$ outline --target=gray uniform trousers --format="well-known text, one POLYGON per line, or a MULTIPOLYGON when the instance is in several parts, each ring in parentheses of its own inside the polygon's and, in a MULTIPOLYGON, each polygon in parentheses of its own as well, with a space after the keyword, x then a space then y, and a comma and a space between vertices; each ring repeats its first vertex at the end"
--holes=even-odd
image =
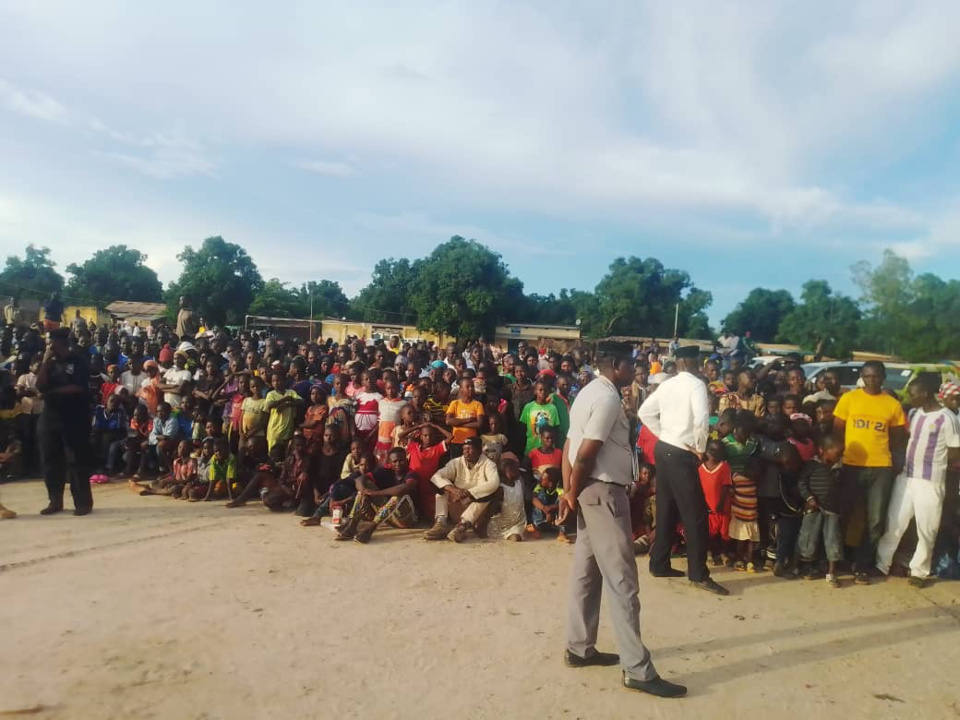
POLYGON ((567 650, 581 657, 588 657, 594 653, 598 629, 602 589, 608 593, 609 608, 618 642, 620 662, 628 677, 645 682, 659 676, 641 639, 639 615, 640 611, 638 570, 632 545, 629 501, 625 486, 590 480, 579 496, 578 530, 571 573, 567 628, 567 650))

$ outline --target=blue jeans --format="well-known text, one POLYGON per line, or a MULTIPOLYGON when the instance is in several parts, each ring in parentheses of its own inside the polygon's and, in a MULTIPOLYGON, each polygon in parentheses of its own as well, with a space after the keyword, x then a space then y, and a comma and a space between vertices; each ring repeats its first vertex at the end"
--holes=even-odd
POLYGON ((828 560, 834 562, 841 560, 843 553, 843 547, 839 514, 821 509, 807 514, 803 518, 799 538, 799 547, 802 560, 809 561, 816 559, 820 538, 823 537, 825 553, 828 560))

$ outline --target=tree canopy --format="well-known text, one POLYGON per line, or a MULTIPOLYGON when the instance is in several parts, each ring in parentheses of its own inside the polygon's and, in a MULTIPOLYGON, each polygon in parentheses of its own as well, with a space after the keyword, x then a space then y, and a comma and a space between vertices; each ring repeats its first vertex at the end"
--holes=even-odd
POLYGON ((179 296, 186 296, 193 310, 197 311, 209 324, 242 324, 255 295, 260 291, 264 284, 256 265, 243 248, 217 236, 206 238, 198 251, 187 245, 177 257, 183 266, 180 278, 168 287, 165 296, 170 313, 175 315, 179 296))
POLYGON ((476 241, 454 236, 417 264, 415 282, 409 294, 410 305, 416 313, 418 327, 460 338, 485 336, 492 339, 496 323, 509 312, 507 296, 517 288, 516 282, 512 283, 507 269, 500 256, 476 241))
MULTIPOLYGON (((374 267, 370 283, 361 290, 357 297, 353 299, 350 308, 355 318, 365 322, 372 322, 414 325, 417 321, 417 314, 409 299, 416 282, 420 260, 413 263, 406 258, 396 259, 381 259, 374 267)), ((331 314, 345 316, 345 311, 339 310, 331 314)))
POLYGON ((861 314, 858 306, 852 298, 839 294, 834 294, 828 283, 822 280, 810 280, 803 285, 800 303, 782 320, 778 335, 779 340, 796 344, 813 351, 819 356, 847 357, 855 347, 861 314))
POLYGON ((76 304, 98 304, 105 305, 116 300, 127 300, 147 302, 158 302, 162 300, 162 286, 155 271, 144 264, 148 256, 125 245, 115 245, 95 252, 93 256, 81 264, 69 264, 66 269, 71 276, 66 288, 67 296, 76 304))
POLYGON ((759 342, 773 342, 783 319, 795 309, 796 303, 788 290, 771 290, 764 288, 755 288, 722 320, 722 327, 737 335, 742 335, 749 330, 753 339, 759 342))
POLYGON ((312 281, 303 284, 298 288, 290 287, 275 277, 265 282, 255 295, 248 310, 250 314, 276 317, 311 318, 311 298, 313 317, 320 319, 331 316, 341 316, 347 312, 349 302, 339 283, 330 280, 312 281))
POLYGON ((46 247, 38 247, 32 244, 28 244, 22 259, 14 254, 6 257, 6 265, 0 273, 0 294, 12 296, 19 299, 44 299, 54 292, 61 291, 64 286, 64 278, 54 269, 57 264, 50 259, 50 249, 46 247))
POLYGON ((709 325, 704 311, 712 302, 712 295, 695 287, 687 272, 664 267, 660 261, 654 258, 621 257, 613 261, 608 272, 595 288, 595 303, 585 309, 584 328, 588 335, 595 337, 614 335, 673 335, 675 315, 679 306, 678 329, 681 334, 690 334, 691 330, 702 336, 709 335, 709 325))

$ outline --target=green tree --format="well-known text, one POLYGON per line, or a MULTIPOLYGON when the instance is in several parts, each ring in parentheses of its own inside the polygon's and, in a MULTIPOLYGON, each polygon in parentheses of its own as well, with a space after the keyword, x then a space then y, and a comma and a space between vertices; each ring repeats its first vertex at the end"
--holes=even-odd
POLYGON ((910 308, 914 300, 913 273, 907 260, 888 249, 884 251, 881 261, 874 267, 867 261, 860 261, 851 268, 854 281, 861 290, 861 305, 864 311, 864 319, 861 330, 861 340, 865 347, 888 353, 903 352, 901 347, 909 342, 908 336, 910 325, 910 308))
POLYGON ((296 292, 300 306, 304 313, 301 317, 310 318, 311 304, 314 318, 333 317, 340 317, 348 315, 350 311, 350 304, 340 284, 337 282, 324 279, 317 282, 311 281, 302 285, 296 292))
POLYGON ((712 293, 702 290, 691 285, 684 298, 679 302, 678 326, 678 336, 699 339, 710 339, 714 337, 714 332, 710 325, 706 310, 713 302, 712 293))
POLYGON ((50 258, 50 249, 29 244, 26 248, 24 258, 13 255, 7 256, 5 268, 0 272, 0 294, 12 296, 18 298, 45 299, 53 292, 62 290, 64 286, 64 278, 54 269, 56 264, 50 258))
POLYGON ((263 285, 255 294, 248 310, 248 314, 271 317, 302 318, 308 316, 302 312, 302 302, 296 290, 287 287, 287 283, 282 282, 276 277, 266 281, 263 285))
POLYGON ((657 259, 632 257, 625 259, 621 257, 613 261, 607 274, 598 284, 595 291, 595 304, 587 304, 584 320, 584 331, 593 338, 614 335, 669 335, 673 333, 675 314, 680 304, 678 329, 682 335, 693 330, 702 333, 709 330, 704 311, 712 301, 710 293, 695 288, 687 272, 667 268, 657 259))
POLYGON ((184 267, 178 280, 170 285, 165 294, 169 312, 175 317, 179 296, 186 296, 194 310, 202 316, 208 324, 241 324, 254 297, 263 288, 263 280, 255 264, 243 248, 218 236, 206 238, 198 251, 188 245, 177 257, 184 267))
MULTIPOLYGON (((375 265, 370 282, 350 304, 356 318, 365 322, 391 323, 412 325, 417 323, 417 314, 410 301, 412 290, 416 282, 420 260, 413 263, 404 258, 397 260, 392 258, 381 260, 375 265)), ((346 315, 344 311, 336 311, 332 314, 346 315)))
POLYGON ((918 275, 911 283, 909 305, 903 310, 897 354, 910 361, 937 361, 960 356, 960 281, 954 280, 946 281, 931 273, 918 275))
POLYGON ((861 313, 856 301, 849 297, 834 293, 827 282, 822 280, 810 280, 803 285, 799 304, 781 322, 777 339, 811 349, 819 356, 842 358, 848 357, 855 346, 858 336, 861 313))
POLYGON ((773 342, 783 319, 795 309, 796 304, 791 294, 785 290, 771 290, 764 288, 755 288, 722 320, 722 327, 739 336, 750 330, 752 338, 760 342, 773 342))
POLYGON ((162 286, 155 271, 144 264, 148 256, 135 249, 121 244, 97 251, 81 265, 71 264, 66 268, 71 277, 66 288, 66 294, 74 302, 105 305, 116 300, 151 302, 162 302, 162 286))
POLYGON ((418 327, 460 338, 492 337, 497 321, 509 313, 509 299, 517 294, 518 282, 512 279, 500 256, 476 241, 454 236, 447 242, 439 246, 417 266, 417 277, 409 295, 411 306, 417 312, 418 327))

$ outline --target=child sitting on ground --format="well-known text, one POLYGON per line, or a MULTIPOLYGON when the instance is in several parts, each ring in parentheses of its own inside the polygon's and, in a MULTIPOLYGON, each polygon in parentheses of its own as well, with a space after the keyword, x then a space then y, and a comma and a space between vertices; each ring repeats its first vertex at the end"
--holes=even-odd
POLYGON ((799 492, 807 504, 800 531, 799 545, 802 576, 808 579, 815 579, 821 576, 815 563, 818 546, 822 535, 828 566, 826 579, 829 586, 836 589, 840 586, 836 574, 836 563, 842 559, 843 545, 841 532, 839 463, 843 453, 843 446, 840 440, 833 435, 826 435, 821 439, 819 454, 804 464, 798 482, 799 492))
POLYGON ((638 555, 647 554, 652 546, 655 537, 656 521, 656 469, 653 464, 644 462, 639 465, 638 474, 638 479, 628 487, 628 494, 630 501, 631 523, 634 553, 638 555))
POLYGON ((538 483, 533 489, 531 522, 527 527, 527 531, 533 538, 541 538, 541 532, 556 533, 559 542, 569 542, 566 529, 555 524, 559 507, 559 499, 563 492, 561 469, 557 466, 550 466, 543 469, 538 483))
POLYGON ((491 538, 502 538, 512 542, 521 542, 526 523, 523 487, 521 480, 520 465, 517 456, 511 452, 503 452, 500 457, 500 477, 503 496, 500 512, 491 518, 487 528, 487 535, 491 538))
POLYGON ((193 449, 192 441, 183 440, 178 444, 177 455, 172 464, 172 470, 170 474, 158 480, 158 492, 154 493, 151 489, 144 490, 140 494, 160 494, 172 496, 176 499, 180 498, 184 488, 190 483, 195 481, 197 476, 197 460, 191 456, 193 449))
POLYGON ((356 439, 351 442, 349 449, 349 453, 344 460, 340 475, 340 479, 345 479, 352 475, 357 469, 359 462, 364 450, 364 443, 361 439, 356 439))
POLYGON ((736 555, 738 559, 734 566, 737 571, 758 572, 753 560, 755 545, 760 540, 757 504, 757 483, 762 470, 760 460, 755 457, 749 457, 741 470, 732 473, 733 498, 731 505, 731 517, 729 525, 729 536, 736 544, 736 555))
POLYGON ((730 498, 732 483, 730 466, 725 459, 725 446, 720 440, 710 440, 706 447, 706 458, 699 468, 699 476, 707 506, 708 516, 708 547, 715 567, 723 564, 722 552, 726 543, 729 539, 730 513, 730 498))
POLYGON ((181 491, 180 500, 196 501, 206 496, 209 483, 209 470, 214 454, 214 443, 213 438, 203 441, 198 457, 196 459, 196 473, 194 479, 185 483, 181 491))

